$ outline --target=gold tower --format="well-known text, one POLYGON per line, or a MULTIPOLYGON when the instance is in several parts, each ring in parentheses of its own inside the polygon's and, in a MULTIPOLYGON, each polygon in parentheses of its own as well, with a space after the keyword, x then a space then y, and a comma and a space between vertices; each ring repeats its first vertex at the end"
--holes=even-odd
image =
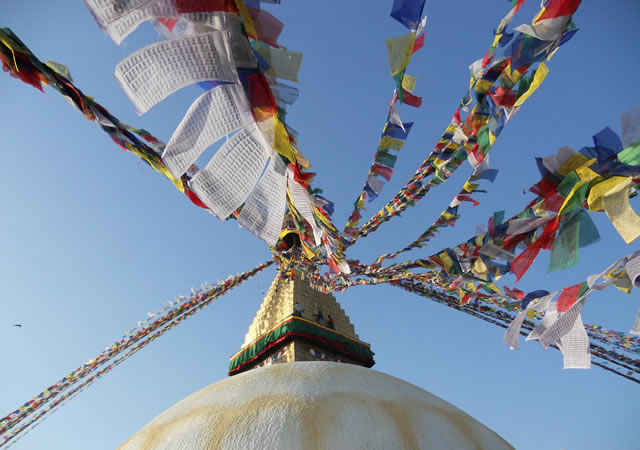
POLYGON ((374 365, 373 354, 369 344, 359 340, 353 325, 333 295, 320 293, 312 289, 307 281, 297 276, 287 283, 278 274, 269 289, 246 335, 241 350, 231 357, 228 375, 234 375, 250 369, 266 365, 298 361, 335 361, 369 367, 374 365))

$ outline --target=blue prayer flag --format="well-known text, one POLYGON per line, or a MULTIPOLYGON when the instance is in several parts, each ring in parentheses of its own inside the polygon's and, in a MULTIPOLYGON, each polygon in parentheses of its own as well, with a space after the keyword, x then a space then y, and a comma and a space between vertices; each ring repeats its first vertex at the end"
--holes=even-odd
POLYGON ((406 140, 413 124, 413 121, 408 123, 403 123, 404 130, 399 126, 395 124, 391 123, 387 123, 385 130, 381 136, 388 136, 393 138, 402 140, 406 140))
POLYGON ((420 21, 424 6, 426 0, 394 0, 394 1, 390 15, 392 17, 411 30, 416 30, 420 21))

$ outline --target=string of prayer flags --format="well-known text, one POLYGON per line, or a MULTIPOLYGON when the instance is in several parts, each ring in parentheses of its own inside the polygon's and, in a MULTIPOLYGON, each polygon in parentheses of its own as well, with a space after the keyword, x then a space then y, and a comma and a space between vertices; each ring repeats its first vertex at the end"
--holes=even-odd
MULTIPOLYGON (((596 285, 598 279, 605 277, 619 266, 625 267, 631 261, 640 261, 640 252, 635 252, 615 262, 599 274, 589 276, 585 282, 564 288, 560 293, 556 301, 550 304, 550 300, 558 293, 551 294, 537 304, 537 311, 544 314, 542 320, 532 331, 527 338, 527 340, 537 339, 545 348, 557 343, 564 356, 565 368, 590 368, 589 339, 581 318, 580 314, 587 296, 593 289, 602 290, 613 282, 612 277, 596 285)), ((512 323, 505 336, 505 342, 513 348, 517 348, 513 341, 514 328, 519 329, 521 323, 522 315, 531 309, 530 304, 512 323)))
POLYGON ((391 180, 398 155, 391 153, 401 150, 414 122, 404 123, 401 119, 396 106, 397 101, 416 107, 421 106, 421 98, 411 94, 416 84, 416 77, 405 74, 405 70, 410 61, 412 54, 424 45, 424 34, 421 34, 426 22, 426 17, 421 22, 420 18, 424 5, 424 0, 396 0, 393 6, 391 15, 412 30, 408 35, 386 41, 387 52, 393 77, 398 87, 394 91, 381 137, 372 163, 364 185, 354 204, 354 208, 340 237, 340 248, 342 249, 354 243, 357 237, 357 229, 365 207, 365 198, 370 202, 376 199, 381 193, 385 183, 391 180), (416 35, 420 35, 420 40, 416 40, 416 35))
POLYGON ((141 325, 125 333, 122 338, 116 341, 102 352, 9 414, 0 419, 0 446, 14 439, 28 427, 42 416, 36 416, 32 421, 24 422, 32 416, 39 413, 46 414, 65 399, 76 393, 78 388, 86 386, 96 379, 94 375, 107 373, 108 369, 104 365, 124 354, 128 357, 136 351, 156 339, 218 298, 244 282, 271 265, 273 261, 262 264, 251 270, 226 279, 212 286, 204 285, 199 291, 192 291, 192 295, 153 315, 149 320, 145 320, 141 325))
MULTIPOLYGON (((303 54, 280 47, 277 42, 284 24, 256 4, 248 6, 241 0, 194 1, 190 0, 156 0, 153 4, 134 2, 121 11, 121 16, 136 17, 136 22, 127 33, 131 32, 139 22, 151 18, 154 25, 167 40, 141 49, 123 60, 116 69, 118 80, 141 114, 176 90, 188 84, 197 83, 209 91, 195 101, 162 154, 174 175, 184 178, 186 188, 184 192, 196 205, 210 209, 222 220, 226 213, 272 246, 278 233, 273 229, 282 217, 282 207, 285 203, 282 174, 276 176, 271 171, 264 185, 272 185, 284 197, 278 201, 272 196, 247 198, 249 187, 256 186, 256 169, 266 165, 263 152, 256 164, 233 157, 227 165, 237 163, 232 183, 223 189, 225 194, 215 193, 221 186, 219 176, 222 172, 211 165, 218 153, 202 171, 193 164, 205 149, 223 137, 256 124, 266 140, 261 145, 279 154, 292 164, 299 179, 313 178, 303 171, 311 165, 296 149, 295 131, 284 122, 286 106, 297 99, 297 89, 278 82, 276 78, 296 81, 303 54), (149 80, 150 71, 162 75, 149 80), (243 215, 244 201, 251 201, 243 215), (258 209, 273 207, 273 211, 258 209)), ((89 1, 87 5, 102 28, 107 29, 112 22, 115 0, 100 2, 89 1)), ((322 217, 322 229, 330 242, 337 241, 338 235, 324 209, 320 206, 311 213, 322 217)), ((319 251, 317 246, 307 248, 306 258, 315 259, 319 251)))
MULTIPOLYGON (((538 198, 530 202, 523 211, 505 221, 503 212, 496 213, 489 219, 488 230, 451 249, 447 249, 426 259, 383 267, 379 263, 390 255, 382 255, 366 272, 366 277, 378 273, 393 274, 400 279, 409 277, 405 270, 416 268, 442 269, 438 276, 445 278, 459 276, 484 281, 479 287, 486 287, 489 282, 511 272, 521 277, 542 248, 551 249, 552 253, 549 270, 556 270, 577 262, 577 249, 593 243, 598 239, 598 232, 586 212, 585 199, 591 196, 590 191, 581 189, 585 182, 590 189, 607 182, 609 178, 600 174, 598 165, 594 165, 594 160, 564 147, 551 157, 539 158, 547 167, 542 171, 543 177, 530 191, 538 193, 538 198), (557 196, 553 208, 548 200, 557 196), (524 249, 520 255, 515 254, 516 247, 524 249), (433 261, 437 267, 428 266, 433 261), (497 260, 507 261, 506 265, 497 260)), ((432 238, 438 230, 438 226, 444 226, 457 218, 456 210, 450 207, 436 225, 422 234, 424 239, 432 238)), ((619 273, 609 275, 617 288, 627 292, 631 290, 631 279, 619 273)), ((608 159, 610 166, 618 165, 618 160, 614 157, 608 159)), ((629 168, 630 173, 640 174, 640 168, 629 168)), ((603 133, 598 133, 596 141, 602 142, 603 133)), ((516 295, 509 294, 511 290, 505 288, 505 292, 515 298, 521 298, 516 295)), ((471 298, 467 292, 461 298, 471 298)), ((391 255, 409 250, 405 248, 391 255)), ((492 294, 496 292, 492 288, 488 292, 492 294)), ((627 195, 633 195, 633 191, 629 190, 627 195)), ((611 141, 615 141, 607 131, 611 141)), ((592 201, 591 210, 596 205, 592 201)), ((604 192, 610 189, 605 186, 604 192)))
MULTIPOLYGON (((400 287, 410 292, 419 294, 439 303, 506 329, 505 342, 517 349, 518 334, 527 335, 522 329, 530 331, 528 337, 537 338, 550 326, 557 322, 557 314, 554 303, 549 301, 556 293, 540 298, 523 312, 514 317, 510 311, 506 310, 503 303, 495 303, 490 297, 479 296, 472 302, 461 304, 457 298, 448 294, 446 288, 430 286, 419 280, 396 280, 390 282, 392 286, 400 287), (542 320, 537 326, 529 320, 546 308, 546 312, 542 320), (484 303, 491 300, 490 304, 484 303)), ((573 320, 565 320, 564 326, 571 323, 570 329, 551 347, 562 351, 566 368, 586 368, 592 364, 640 384, 640 367, 637 361, 618 350, 625 352, 640 348, 640 339, 617 332, 618 339, 604 339, 596 326, 583 326, 578 313, 573 320), (592 342, 589 338, 599 340, 599 344, 592 342)))
MULTIPOLYGON (((530 36, 502 41, 505 48, 505 57, 494 61, 493 57, 496 49, 506 32, 506 27, 522 4, 520 0, 513 7, 509 14, 502 19, 493 43, 483 60, 479 60, 470 67, 472 74, 469 91, 462 99, 459 107, 441 139, 416 172, 395 197, 358 230, 357 238, 376 230, 382 223, 399 214, 409 206, 413 206, 430 191, 431 187, 445 182, 464 160, 469 160, 475 170, 487 155, 504 126, 522 104, 540 84, 544 79, 548 70, 545 65, 540 64, 535 73, 532 64, 543 60, 569 39, 561 39, 550 42, 542 41, 544 45, 535 44, 539 40, 530 36), (529 70, 534 74, 530 80, 523 75, 529 70), (469 110, 466 119, 462 119, 461 112, 469 110), (427 184, 422 181, 429 176, 433 176, 427 184), (470 106, 475 96, 476 105, 470 106), (520 98, 520 104, 515 105, 520 98)), ((569 33, 567 22, 563 37, 569 33)), ((555 9, 557 1, 551 0, 552 5, 555 9)), ((576 8, 580 2, 574 2, 576 8)))
MULTIPOLYGON (((608 173, 613 173, 611 168, 624 169, 630 183, 626 191, 621 188, 626 198, 611 197, 610 204, 615 204, 617 213, 612 213, 625 236, 630 239, 639 232, 640 227, 635 225, 637 217, 629 205, 627 193, 633 194, 632 184, 633 176, 640 175, 640 166, 629 166, 616 157, 616 152, 632 161, 640 151, 631 147, 621 151, 622 145, 619 139, 611 129, 607 128, 594 136, 595 148, 603 150, 608 146, 612 149, 605 155, 606 165, 594 166, 595 159, 588 159, 593 154, 594 148, 584 147, 579 154, 566 147, 561 148, 558 153, 540 160, 544 166, 543 179, 530 190, 540 195, 539 199, 533 202, 549 212, 557 213, 558 218, 538 239, 537 244, 530 245, 511 265, 511 270, 519 279, 533 262, 541 249, 546 248, 552 250, 549 270, 558 270, 578 263, 578 249, 587 246, 599 239, 598 231, 585 211, 579 212, 587 199, 590 211, 603 210, 602 199, 608 191, 615 195, 613 188, 627 178, 621 177, 606 178, 608 173)), ((432 237, 439 227, 455 223, 457 216, 457 209, 454 213, 451 207, 459 205, 461 200, 465 200, 464 191, 479 192, 474 190, 475 186, 467 181, 463 189, 451 204, 431 226, 417 239, 406 247, 390 254, 383 254, 376 260, 375 264, 395 257, 401 253, 421 247, 432 237)), ((512 239, 504 242, 515 246, 526 237, 523 233, 530 232, 531 228, 520 230, 512 227, 506 234, 521 235, 516 242, 512 239)), ((536 226, 551 219, 551 216, 541 217, 523 217, 519 216, 510 220, 536 222, 536 226)))
POLYGON ((107 109, 82 93, 74 84, 56 71, 41 62, 29 50, 8 28, 0 29, 0 58, 10 74, 33 86, 42 91, 41 82, 49 85, 62 94, 88 120, 94 121, 108 134, 114 142, 124 150, 137 155, 158 172, 168 177, 181 192, 185 191, 182 180, 173 176, 165 166, 156 147, 164 147, 161 143, 147 132, 130 127, 109 113, 107 109), (142 140, 152 143, 153 147, 146 144, 142 140))
MULTIPOLYGON (((181 87, 196 82, 206 90, 189 109, 167 146, 146 132, 121 123, 73 86, 63 67, 39 63, 9 31, 1 35, 0 56, 9 73, 41 89, 41 83, 52 84, 90 120, 96 120, 120 147, 137 155, 166 176, 195 203, 210 210, 221 219, 232 218, 273 247, 282 278, 307 275, 313 287, 326 293, 358 285, 388 283, 415 292, 507 329, 504 342, 517 349, 519 335, 528 329, 530 338, 562 350, 566 367, 589 367, 591 361, 635 381, 640 370, 635 360, 614 354, 609 347, 618 347, 630 352, 638 346, 628 335, 617 337, 582 324, 581 311, 588 293, 611 284, 627 293, 640 284, 640 256, 633 254, 600 274, 559 292, 558 299, 544 290, 526 292, 495 283, 506 274, 513 273, 520 279, 542 249, 551 250, 549 271, 577 264, 579 249, 598 240, 598 233, 586 210, 605 212, 626 242, 632 242, 640 232, 640 219, 628 203, 640 184, 640 149, 637 112, 622 116, 623 140, 608 128, 594 136, 594 144, 577 153, 567 148, 551 157, 537 159, 542 179, 531 190, 538 196, 513 218, 505 220, 504 212, 494 213, 484 231, 453 248, 446 248, 427 258, 381 267, 381 262, 409 249, 425 246, 443 227, 456 225, 465 203, 479 204, 474 194, 484 192, 477 180, 494 181, 497 171, 489 168, 489 151, 510 119, 548 76, 547 59, 576 33, 570 17, 581 2, 548 0, 531 24, 517 28, 519 35, 506 30, 523 0, 514 1, 510 12, 501 20, 486 56, 470 65, 470 85, 439 141, 404 188, 372 220, 357 230, 366 201, 376 199, 393 175, 395 163, 413 125, 402 121, 396 103, 419 107, 422 100, 415 94, 416 78, 405 72, 413 54, 424 45, 423 0, 394 0, 391 15, 411 31, 386 43, 395 88, 385 123, 365 182, 342 236, 331 223, 332 204, 311 186, 314 174, 306 170, 311 166, 297 149, 296 131, 286 122, 286 107, 297 99, 298 90, 275 79, 297 81, 302 55, 277 45, 283 24, 254 3, 247 5, 241 0, 138 0, 116 8, 117 0, 87 0, 99 23, 119 38, 133 30, 141 21, 150 19, 167 41, 153 44, 129 56, 117 67, 118 78, 139 111, 144 112, 181 87), (446 208, 418 239, 408 246, 369 265, 345 258, 344 249, 426 195, 431 189, 447 180, 467 160, 474 170, 446 208), (195 163, 206 149, 226 135, 230 138, 201 170, 195 163), (302 245, 289 248, 284 239, 293 231, 302 245), (330 273, 321 275, 317 267, 327 264, 330 273), (501 58, 494 58, 498 47, 505 49, 501 58), (590 336, 598 336, 598 345, 589 342, 590 336), (631 375, 619 371, 631 367, 631 375)), ((81 370, 70 375, 44 396, 43 408, 36 412, 41 400, 0 421, 0 432, 13 438, 78 389, 93 381, 209 301, 204 291, 152 315, 81 370), (33 413, 20 424, 12 422, 33 406, 33 413)))

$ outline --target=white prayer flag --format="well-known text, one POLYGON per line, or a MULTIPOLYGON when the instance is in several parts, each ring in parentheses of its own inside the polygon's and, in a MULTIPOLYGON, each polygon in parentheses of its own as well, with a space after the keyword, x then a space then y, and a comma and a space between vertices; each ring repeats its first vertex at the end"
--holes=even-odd
POLYGON ((316 245, 320 245, 322 242, 322 236, 323 232, 317 224, 314 217, 312 203, 306 188, 296 181, 295 181, 293 173, 290 168, 288 170, 288 184, 289 192, 291 195, 291 199, 296 209, 300 214, 309 224, 312 228, 316 245))
POLYGON ((226 49, 227 32, 212 32, 211 33, 156 43, 134 52, 116 66, 115 76, 127 95, 134 104, 139 114, 144 113, 171 94, 188 85, 202 81, 213 80, 234 82, 237 78, 226 49))
POLYGON ((205 150, 224 136, 254 122, 242 85, 237 84, 218 86, 202 94, 191 106, 169 141, 162 155, 163 160, 173 175, 177 178, 183 175, 205 150))
POLYGON ((245 203, 238 217, 238 222, 252 233, 273 247, 279 238, 286 206, 286 166, 278 154, 274 154, 266 171, 254 190, 245 203))
POLYGON ((239 132, 223 145, 220 149, 212 158, 205 168, 197 172, 190 181, 190 185, 200 199, 219 219, 224 220, 245 201, 256 185, 262 173, 269 158, 273 152, 256 125, 252 124, 239 132))

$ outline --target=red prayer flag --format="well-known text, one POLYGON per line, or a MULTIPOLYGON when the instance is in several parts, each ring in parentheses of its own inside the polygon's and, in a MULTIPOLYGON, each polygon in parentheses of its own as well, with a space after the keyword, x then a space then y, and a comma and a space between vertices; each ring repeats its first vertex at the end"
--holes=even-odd
POLYGON ((371 173, 378 175, 379 175, 389 181, 392 176, 393 172, 393 170, 392 169, 381 165, 377 163, 374 163, 371 168, 371 173))
POLYGON ((542 20, 554 18, 563 16, 572 15, 576 11, 580 4, 582 0, 549 0, 545 6, 541 15, 536 19, 534 23, 537 23, 542 20))
POLYGON ((207 209, 209 208, 198 198, 198 197, 194 192, 189 189, 185 189, 184 193, 194 204, 202 208, 207 209))
POLYGON ((511 272, 515 274, 517 278, 516 282, 518 282, 533 262, 542 248, 549 249, 553 243, 559 224, 559 219, 556 217, 548 223, 543 232, 538 239, 520 254, 511 264, 511 272))
POLYGON ((522 291, 516 288, 510 289, 509 287, 505 286, 504 285, 504 289, 507 294, 511 297, 518 300, 522 300, 526 295, 525 292, 522 291))
POLYGON ((273 117, 277 110, 277 106, 268 83, 266 79, 262 73, 258 73, 247 76, 247 80, 249 92, 249 100, 255 120, 261 122, 273 117))
POLYGON ((209 12, 213 11, 230 12, 239 12, 235 4, 234 0, 172 0, 177 12, 181 14, 200 12, 209 12))
POLYGON ((557 312, 566 312, 576 301, 579 293, 583 283, 579 283, 579 284, 565 288, 563 290, 559 296, 557 300, 557 312))
POLYGON ((157 17, 158 22, 162 23, 169 31, 172 31, 174 27, 178 20, 179 19, 166 17, 157 17))
POLYGON ((415 107, 420 107, 422 103, 422 97, 419 97, 412 94, 404 89, 403 88, 403 92, 402 103, 415 107))
POLYGON ((425 33, 422 33, 420 36, 415 39, 413 47, 412 54, 416 52, 424 46, 425 40, 425 33))

